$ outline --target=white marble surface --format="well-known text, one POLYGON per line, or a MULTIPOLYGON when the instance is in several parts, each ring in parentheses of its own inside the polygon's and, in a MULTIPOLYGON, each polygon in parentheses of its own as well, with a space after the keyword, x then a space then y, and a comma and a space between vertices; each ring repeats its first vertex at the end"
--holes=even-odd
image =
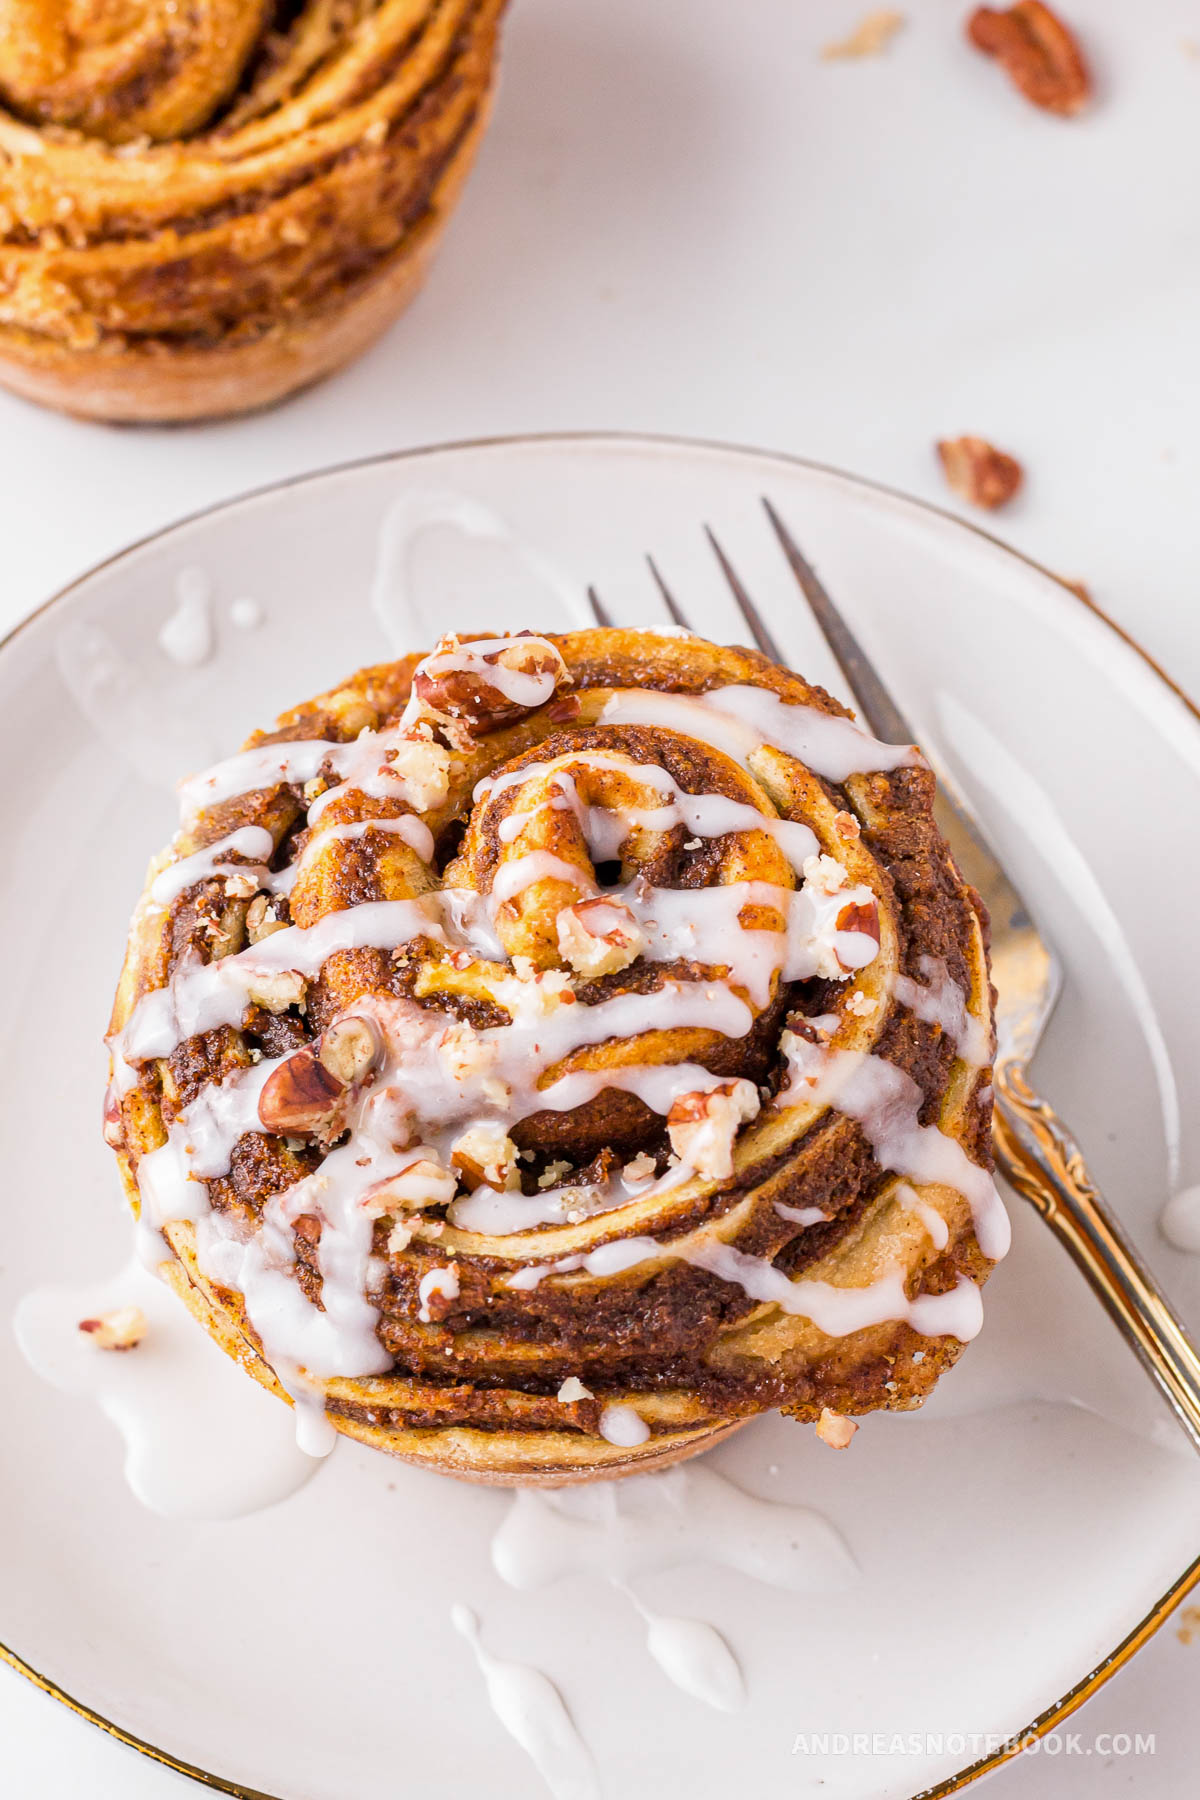
MULTIPOLYGON (((239 423, 159 432, 82 426, 0 397, 0 625, 7 626, 88 565, 180 514, 295 471, 406 445, 508 432, 604 427, 680 432, 796 451, 946 502, 931 440, 967 430, 989 436, 1027 463, 1026 493, 994 523, 1001 534, 1063 573, 1086 580, 1096 599, 1193 693, 1200 693, 1194 498, 1200 473, 1196 315, 1200 291, 1200 229, 1188 175, 1200 149, 1200 14, 1194 0, 1075 0, 1101 87, 1093 114, 1068 125, 1032 112, 960 38, 964 0, 917 0, 889 55, 871 62, 822 64, 816 52, 866 10, 845 0, 515 0, 497 122, 431 285, 406 319, 358 366, 281 410, 239 423)), ((992 1778, 1008 1800, 1172 1798, 1194 1784, 1200 1641, 1184 1646, 1172 1624, 1065 1729, 1082 1734, 1079 1751, 1025 1758, 992 1778), (1155 1734, 1154 1756, 1111 1756, 1095 1738, 1115 1732, 1155 1734)), ((181 1779, 131 1754, 0 1669, 0 1728, 7 1792, 34 1800, 159 1800, 188 1791, 181 1779)))

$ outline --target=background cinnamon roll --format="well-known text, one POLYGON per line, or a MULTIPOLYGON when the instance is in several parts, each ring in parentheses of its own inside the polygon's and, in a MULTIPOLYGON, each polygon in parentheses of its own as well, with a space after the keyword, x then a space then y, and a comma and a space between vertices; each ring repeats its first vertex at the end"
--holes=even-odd
POLYGON ((593 630, 553 638, 445 639, 430 655, 365 670, 183 786, 184 824, 138 903, 113 1017, 106 1125, 147 1245, 198 1320, 263 1383, 295 1401, 306 1440, 318 1450, 337 1432, 472 1479, 560 1481, 629 1471, 689 1453, 775 1406, 844 1442, 851 1414, 917 1405, 980 1324, 979 1286, 1007 1243, 1007 1223, 989 1172, 991 1017, 984 923, 930 816, 934 779, 916 749, 872 740, 831 697, 751 652, 657 633, 593 630))
POLYGON ((354 356, 394 319, 419 286, 486 124, 503 0, 306 0, 283 8, 264 0, 122 0, 0 0, 0 185, 0 380, 28 397, 89 417, 116 420, 180 420, 242 411, 272 402, 354 356))

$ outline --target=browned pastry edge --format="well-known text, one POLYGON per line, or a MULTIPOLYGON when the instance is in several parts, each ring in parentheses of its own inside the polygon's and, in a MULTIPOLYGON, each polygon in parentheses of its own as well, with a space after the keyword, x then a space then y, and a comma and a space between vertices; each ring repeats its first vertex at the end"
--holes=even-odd
MULTIPOLYGON (((393 1430, 330 1404, 326 1413, 341 1434, 407 1462, 477 1485, 554 1487, 664 1468, 708 1450, 750 1422, 751 1415, 660 1435, 634 1450, 621 1449, 598 1438, 587 1440, 592 1462, 580 1469, 580 1439, 571 1435, 571 1460, 555 1461, 553 1445, 546 1445, 545 1437, 458 1428, 407 1431, 401 1437, 393 1430), (492 1454, 498 1449, 508 1455, 504 1470, 489 1470, 474 1445, 478 1442, 492 1454), (534 1446, 543 1453, 536 1459, 528 1453, 534 1446)), ((196 1320, 227 1355, 278 1399, 294 1404, 248 1334, 236 1296, 228 1295, 226 1305, 200 1277, 177 1226, 169 1234, 181 1255, 160 1265, 161 1275, 196 1320)))
POLYGON ((481 99, 475 120, 444 171, 429 210, 387 262, 313 312, 249 341, 177 347, 162 339, 104 354, 0 327, 0 384, 27 399, 83 419, 115 423, 179 423, 258 411, 315 382, 358 356, 398 318, 421 288, 487 126, 492 102, 488 95, 481 99))

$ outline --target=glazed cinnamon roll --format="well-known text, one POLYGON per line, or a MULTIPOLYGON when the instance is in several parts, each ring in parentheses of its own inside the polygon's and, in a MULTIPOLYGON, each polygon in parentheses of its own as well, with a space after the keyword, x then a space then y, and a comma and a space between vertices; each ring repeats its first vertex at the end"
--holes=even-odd
POLYGON ((507 1483, 621 1474, 693 1453, 765 1409, 778 1408, 844 1442, 853 1414, 917 1406, 981 1324, 979 1288, 1007 1244, 1007 1223, 989 1172, 991 1020, 985 920, 932 821, 933 776, 916 748, 876 742, 830 696, 752 652, 654 632, 591 630, 556 637, 444 640, 428 655, 364 670, 183 786, 183 830, 154 865, 136 912, 113 1017, 106 1124, 145 1243, 196 1317, 258 1380, 295 1403, 307 1443, 319 1450, 338 1432, 455 1475, 507 1483))
POLYGON ((180 420, 242 411, 271 402, 353 357, 396 317, 418 288, 471 162, 487 117, 502 0, 306 0, 282 8, 263 0, 128 0, 0 0, 0 380, 28 397, 89 417, 114 420, 180 420))

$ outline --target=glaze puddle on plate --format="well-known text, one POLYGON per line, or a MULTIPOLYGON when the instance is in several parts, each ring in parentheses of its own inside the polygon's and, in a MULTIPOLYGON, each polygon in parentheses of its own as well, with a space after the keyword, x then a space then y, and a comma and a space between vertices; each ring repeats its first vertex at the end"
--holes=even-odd
POLYGON ((133 1495, 154 1513, 177 1519, 231 1519, 278 1503, 309 1480, 318 1464, 297 1447, 295 1426, 287 1409, 257 1384, 208 1338, 168 1287, 134 1260, 118 1276, 80 1287, 45 1287, 31 1291, 18 1305, 13 1322, 20 1349, 38 1374, 64 1393, 89 1396, 118 1429, 125 1443, 125 1474, 133 1495), (140 1308, 148 1323, 146 1338, 131 1350, 100 1350, 78 1322, 131 1304, 140 1308))

